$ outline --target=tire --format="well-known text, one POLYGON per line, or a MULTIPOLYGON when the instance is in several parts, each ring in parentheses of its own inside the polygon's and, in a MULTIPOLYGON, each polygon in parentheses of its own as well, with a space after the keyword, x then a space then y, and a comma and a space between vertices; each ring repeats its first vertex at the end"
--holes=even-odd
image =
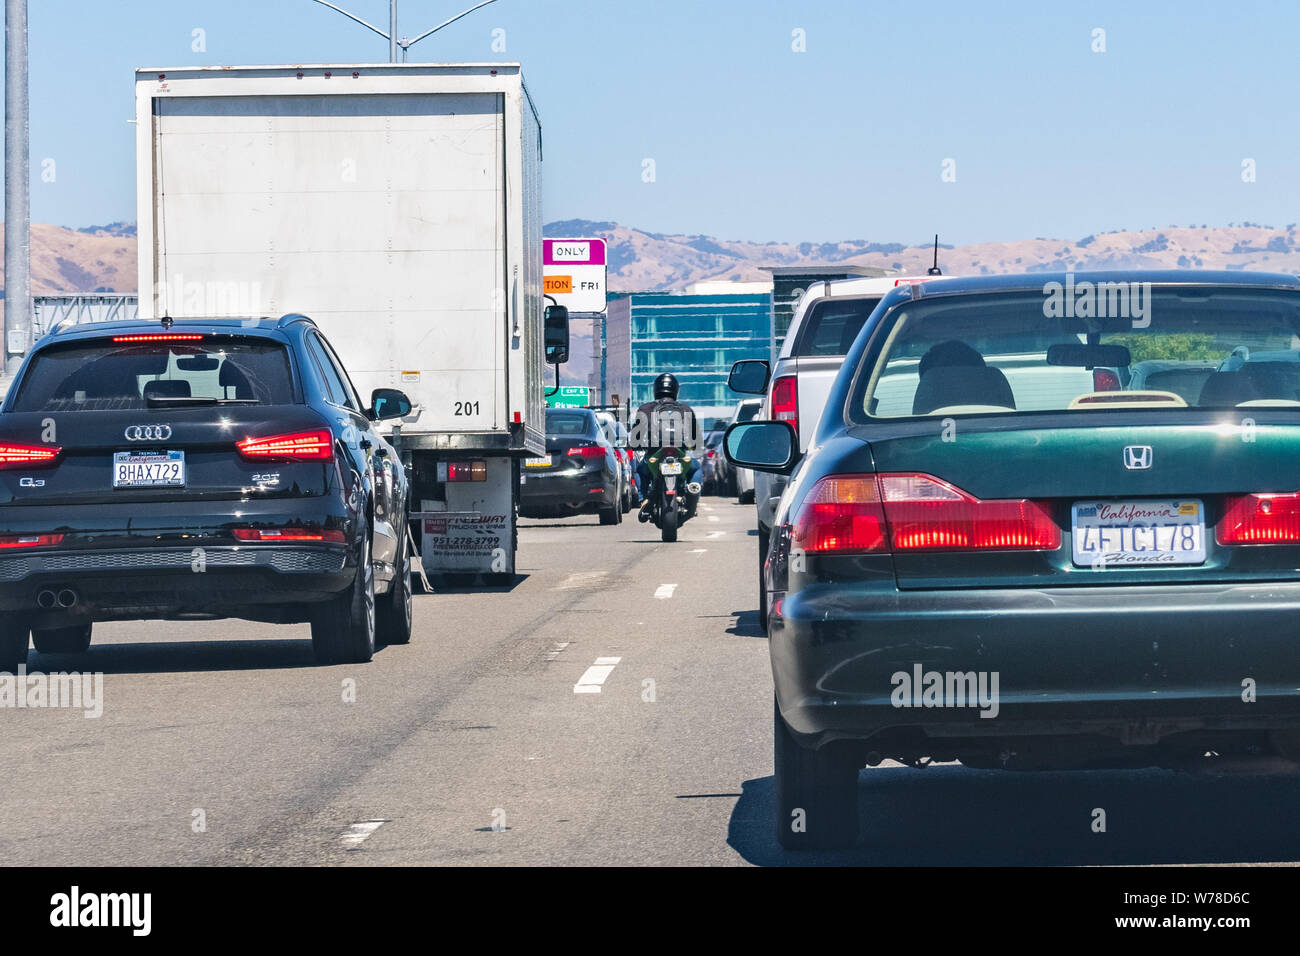
POLYGON ((765 634, 768 630, 768 608, 767 595, 763 573, 770 540, 770 533, 764 530, 760 524, 758 531, 758 583, 759 605, 759 624, 765 634))
POLYGON ((91 645, 92 625, 89 621, 85 623, 58 628, 40 629, 33 629, 31 633, 32 642, 37 652, 44 654, 81 654, 86 652, 91 645))
POLYGON ((601 525, 616 525, 620 523, 622 514, 620 505, 616 504, 608 507, 603 506, 598 509, 599 519, 601 525))
POLYGON ((677 513, 676 508, 667 508, 661 514, 661 538, 663 542, 673 542, 677 541, 677 513))
POLYGON ((404 537, 399 545, 402 555, 388 593, 376 604, 376 640, 389 645, 409 645, 412 633, 412 581, 410 560, 407 541, 404 537))
POLYGON ((313 650, 318 664, 363 663, 371 660, 375 649, 376 633, 374 581, 369 528, 365 530, 354 581, 338 596, 316 606, 313 610, 311 625, 313 650))
POLYGON ((833 744, 814 751, 801 747, 790 732, 774 699, 774 736, 775 820, 777 841, 786 850, 832 849, 854 846, 858 838, 857 785, 859 765, 851 754, 833 744))
POLYGON ((16 674, 19 666, 26 664, 30 639, 30 630, 25 620, 15 615, 11 615, 6 619, 0 621, 0 672, 16 674))

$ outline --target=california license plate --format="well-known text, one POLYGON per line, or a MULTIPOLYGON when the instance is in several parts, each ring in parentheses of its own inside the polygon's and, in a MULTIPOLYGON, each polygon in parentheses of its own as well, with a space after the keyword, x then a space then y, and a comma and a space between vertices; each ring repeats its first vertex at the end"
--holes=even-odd
POLYGON ((669 463, 664 463, 661 467, 661 473, 665 475, 678 475, 682 473, 683 467, 680 462, 671 462, 669 463))
POLYGON ((543 467, 549 467, 552 463, 552 457, 548 455, 539 457, 530 457, 525 459, 525 466, 530 468, 543 467))
POLYGON ((1072 507, 1073 559, 1075 565, 1102 568, 1110 567, 1196 565, 1206 560, 1206 534, 1203 503, 1195 499, 1165 499, 1167 500, 1087 501, 1076 502, 1072 507))
POLYGON ((145 452, 123 452, 113 453, 113 488, 169 486, 185 486, 185 468, 184 451, 145 452))

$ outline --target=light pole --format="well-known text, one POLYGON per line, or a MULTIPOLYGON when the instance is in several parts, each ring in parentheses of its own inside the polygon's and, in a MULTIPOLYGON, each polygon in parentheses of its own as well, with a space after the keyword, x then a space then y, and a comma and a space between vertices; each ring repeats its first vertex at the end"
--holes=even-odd
POLYGON ((389 41, 389 63, 398 63, 397 49, 401 48, 401 62, 407 62, 409 48, 434 33, 494 0, 481 0, 473 6, 440 23, 431 29, 413 38, 397 37, 397 0, 389 0, 389 29, 387 33, 357 16, 326 0, 315 0, 369 29, 389 41))
POLYGON ((7 380, 16 372, 30 344, 31 330, 30 281, 30 177, 27 0, 5 0, 5 129, 4 266, 4 375, 7 380))

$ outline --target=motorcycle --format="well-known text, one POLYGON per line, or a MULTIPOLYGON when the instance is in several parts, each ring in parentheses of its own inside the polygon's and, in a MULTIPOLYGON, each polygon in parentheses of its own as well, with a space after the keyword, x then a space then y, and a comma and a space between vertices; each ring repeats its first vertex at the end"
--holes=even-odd
POLYGON ((678 528, 691 516, 687 496, 691 494, 698 496, 701 488, 697 482, 683 483, 683 476, 690 473, 693 460, 689 451, 680 452, 675 448, 664 448, 651 453, 645 460, 652 479, 651 488, 647 496, 651 505, 640 514, 640 520, 653 522, 661 531, 661 537, 664 542, 676 542, 678 528))

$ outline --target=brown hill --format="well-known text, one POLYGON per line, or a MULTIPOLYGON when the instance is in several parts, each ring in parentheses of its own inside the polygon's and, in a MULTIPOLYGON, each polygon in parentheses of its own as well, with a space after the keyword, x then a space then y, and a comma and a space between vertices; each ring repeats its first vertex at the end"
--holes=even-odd
MULTIPOLYGON (((135 292, 137 287, 137 267, 136 240, 134 234, 114 234, 119 224, 80 231, 43 223, 32 223, 31 228, 31 246, 32 294, 41 295, 57 293, 106 291, 135 292)), ((4 277, 0 271, 0 284, 4 277)))

